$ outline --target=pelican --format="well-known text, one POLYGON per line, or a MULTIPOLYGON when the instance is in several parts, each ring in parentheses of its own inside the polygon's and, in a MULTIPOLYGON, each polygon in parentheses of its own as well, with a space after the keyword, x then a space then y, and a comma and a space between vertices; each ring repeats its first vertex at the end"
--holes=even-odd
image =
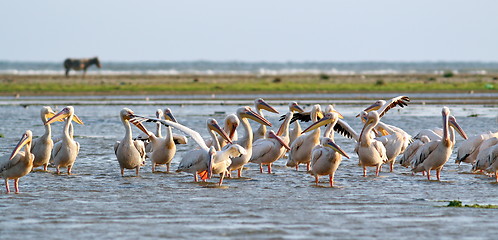
POLYGON ((74 141, 72 136, 69 131, 70 129, 71 121, 75 120, 78 123, 83 125, 83 123, 78 116, 74 115, 74 108, 71 106, 67 106, 58 113, 48 120, 44 125, 50 124, 61 119, 65 119, 65 124, 62 137, 61 144, 54 148, 52 152, 53 159, 58 175, 60 172, 59 167, 67 167, 67 172, 70 176, 72 167, 74 163, 79 152, 80 146, 78 142, 74 141))
POLYGON ((455 162, 456 163, 460 164, 461 162, 470 163, 474 163, 479 152, 479 147, 482 142, 490 138, 494 137, 498 137, 498 132, 493 133, 489 132, 491 133, 486 133, 482 134, 472 137, 461 143, 457 153, 457 156, 455 162))
POLYGON ((202 180, 206 180, 212 176, 212 174, 220 174, 220 180, 218 184, 221 185, 224 177, 231 162, 231 158, 247 153, 239 144, 231 144, 226 149, 217 151, 215 150, 220 148, 215 132, 223 136, 224 139, 231 143, 232 143, 227 134, 218 124, 216 120, 211 118, 206 121, 208 131, 214 143, 214 146, 208 147, 205 141, 198 132, 180 124, 167 120, 154 119, 137 116, 131 121, 136 122, 147 121, 160 122, 164 125, 173 127, 188 135, 199 145, 200 149, 193 150, 186 153, 183 157, 178 167, 177 172, 186 172, 194 174, 194 181, 198 182, 198 174, 200 175, 202 180))
POLYGON ((378 124, 379 120, 379 112, 373 111, 367 114, 367 120, 362 130, 358 141, 355 150, 357 152, 360 164, 363 168, 363 176, 366 177, 366 167, 371 166, 376 167, 376 176, 378 176, 382 163, 388 160, 386 150, 382 142, 376 140, 371 137, 371 132, 374 127, 378 124))
POLYGON ((233 158, 231 164, 228 168, 229 172, 237 170, 238 178, 242 177, 242 172, 244 165, 248 163, 253 153, 253 134, 252 129, 248 120, 250 119, 258 123, 266 125, 271 127, 272 125, 269 121, 257 113, 253 111, 250 107, 247 106, 238 108, 236 114, 241 124, 244 129, 244 136, 234 143, 236 143, 243 147, 247 152, 238 157, 233 158))
POLYGON ((33 162, 33 168, 43 166, 44 171, 47 171, 47 167, 51 156, 51 152, 53 148, 54 143, 51 137, 51 128, 50 124, 45 125, 47 119, 53 117, 55 113, 50 106, 44 106, 41 110, 41 118, 45 128, 45 133, 41 136, 33 141, 31 147, 31 152, 34 154, 35 158, 33 162))
POLYGON ((395 130, 386 124, 380 122, 376 125, 381 127, 385 131, 387 132, 387 135, 375 138, 375 140, 382 142, 386 150, 387 160, 383 163, 389 163, 390 167, 390 172, 392 172, 396 158, 399 155, 404 151, 407 145, 407 142, 404 134, 400 132, 395 130))
MULTIPOLYGON (((254 102, 256 111, 260 116, 264 117, 262 110, 266 110, 270 112, 276 113, 278 114, 279 112, 267 103, 261 98, 257 98, 254 102)), ((266 125, 261 123, 258 129, 254 131, 253 136, 253 142, 259 139, 264 138, 265 138, 266 134, 266 125)))
POLYGON ((496 137, 492 137, 482 142, 482 143, 479 147, 479 152, 473 165, 472 171, 483 170, 487 169, 490 165, 489 159, 494 146, 498 145, 498 138, 496 137))
POLYGON ((328 124, 328 126, 324 133, 324 137, 320 140, 321 144, 313 148, 311 155, 311 172, 315 177, 315 182, 318 186, 318 180, 319 176, 324 175, 329 175, 329 182, 331 187, 333 187, 334 178, 335 172, 340 164, 342 160, 341 155, 349 157, 339 146, 335 144, 334 139, 334 135, 333 130, 340 116, 340 113, 336 112, 330 104, 327 108, 328 113, 319 121, 313 124, 303 131, 306 132, 320 127, 321 126, 328 124))
POLYGON ((443 127, 443 135, 441 140, 434 141, 427 143, 419 150, 421 153, 412 171, 416 173, 417 172, 426 171, 428 180, 430 180, 430 170, 436 170, 436 174, 437 180, 440 180, 440 172, 444 165, 448 160, 451 154, 454 144, 451 140, 449 133, 449 127, 448 118, 450 111, 448 107, 443 107, 442 111, 443 127))
MULTIPOLYGON (((149 138, 150 142, 148 146, 152 146, 151 151, 146 154, 151 160, 152 164, 152 172, 155 172, 156 165, 166 164, 167 172, 171 171, 170 170, 170 165, 172 160, 175 155, 176 151, 176 146, 174 141, 173 136, 172 130, 170 126, 166 126, 166 136, 163 138, 161 135, 160 122, 156 122, 158 125, 157 130, 159 137, 154 134, 150 134, 149 138)), ((156 111, 158 117, 159 116, 164 115, 164 119, 174 122, 177 122, 170 109, 168 108, 163 111, 156 111)))
POLYGON ((494 146, 490 151, 488 163, 490 167, 486 168, 486 171, 490 173, 495 174, 496 182, 498 182, 498 146, 494 146))
MULTIPOLYGON (((130 124, 130 120, 135 116, 133 111, 127 108, 123 108, 120 112, 120 119, 124 126, 125 130, 125 136, 121 141, 117 141, 114 146, 114 151, 120 166, 121 176, 124 176, 124 169, 135 169, 137 177, 139 174, 139 168, 144 164, 145 158, 145 147, 143 142, 139 140, 132 140, 132 132, 130 124)), ((148 135, 152 135, 145 128, 141 123, 132 122, 134 125, 148 135)))
POLYGON ((271 165, 287 150, 290 150, 290 147, 278 136, 276 134, 272 129, 267 134, 267 138, 254 142, 253 148, 253 152, 251 157, 250 162, 256 163, 260 165, 260 172, 263 173, 263 165, 268 165, 268 173, 272 173, 271 165))
MULTIPOLYGON (((311 152, 314 147, 320 143, 320 135, 321 133, 320 128, 316 128, 313 132, 308 134, 302 135, 295 140, 290 147, 289 157, 286 166, 291 167, 295 167, 297 171, 300 163, 305 163, 307 167, 307 171, 311 170, 310 169, 311 156, 311 152)), ((318 121, 319 115, 323 116, 320 105, 314 105, 311 111, 311 118, 314 124, 318 121)))
MULTIPOLYGON (((289 146, 291 146, 295 139, 296 139, 301 135, 302 129, 299 123, 299 121, 294 121, 294 126, 292 130, 290 130, 290 136, 289 134, 290 139, 289 142, 289 146)), ((292 112, 303 113, 304 111, 298 104, 297 102, 291 101, 289 105, 289 111, 292 112)))
POLYGON ((425 144, 431 141, 429 137, 426 135, 424 135, 416 139, 408 146, 400 159, 399 163, 403 166, 405 167, 409 167, 412 161, 416 156, 417 150, 425 144))
POLYGON ((0 176, 5 180, 6 192, 9 193, 10 191, 8 181, 10 179, 14 179, 15 193, 19 193, 19 179, 29 173, 32 169, 35 156, 30 151, 32 140, 32 133, 29 129, 22 135, 21 139, 13 151, 9 158, 3 159, 0 163, 0 176), (25 145, 26 145, 24 152, 19 150, 25 145))
MULTIPOLYGON (((374 111, 374 110, 378 112, 379 116, 379 118, 383 117, 386 112, 391 109, 399 105, 402 109, 405 106, 407 106, 409 101, 410 101, 409 97, 405 96, 399 96, 391 99, 387 101, 383 100, 379 100, 362 111, 369 112, 374 111)), ((356 117, 357 117, 361 116, 360 115, 359 113, 356 117)))
MULTIPOLYGON (((153 151, 153 144, 150 144, 151 141, 150 136, 142 132, 138 137, 138 139, 142 140, 146 140, 148 141, 144 141, 145 149, 146 153, 149 153, 153 151)), ((156 131, 154 134, 154 136, 158 139, 159 139, 163 138, 162 134, 161 123, 157 122, 156 125, 156 131)), ((163 115, 166 115, 166 113, 164 113, 162 109, 157 109, 156 112, 156 118, 161 119, 162 119, 163 115)), ((152 168, 154 169, 154 164, 152 168)))

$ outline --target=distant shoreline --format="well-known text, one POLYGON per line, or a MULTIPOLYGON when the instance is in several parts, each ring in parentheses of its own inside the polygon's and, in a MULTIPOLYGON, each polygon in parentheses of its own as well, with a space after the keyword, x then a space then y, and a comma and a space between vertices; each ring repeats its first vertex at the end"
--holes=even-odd
POLYGON ((84 79, 79 72, 73 72, 69 78, 59 75, 28 75, 4 74, 0 75, 0 95, 5 96, 18 94, 25 96, 48 95, 62 96, 79 95, 122 95, 171 94, 225 94, 248 93, 349 93, 374 92, 404 92, 408 93, 423 92, 496 92, 498 88, 498 74, 387 74, 383 75, 375 74, 367 75, 363 74, 349 75, 315 74, 262 75, 258 74, 208 74, 204 75, 190 74, 166 75, 87 75, 84 79))

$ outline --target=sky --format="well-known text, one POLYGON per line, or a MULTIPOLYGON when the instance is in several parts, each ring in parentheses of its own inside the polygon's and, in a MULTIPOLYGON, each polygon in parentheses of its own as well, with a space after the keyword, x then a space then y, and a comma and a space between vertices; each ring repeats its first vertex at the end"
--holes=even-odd
POLYGON ((0 60, 17 61, 60 61, 68 57, 89 57, 96 56, 105 61, 254 61, 347 61, 498 61, 498 1, 490 0, 317 0, 310 1, 280 0, 253 0, 249 1, 217 0, 204 1, 182 0, 133 1, 127 0, 94 0, 78 1, 56 0, 30 0, 22 1, 0 0, 0 60))

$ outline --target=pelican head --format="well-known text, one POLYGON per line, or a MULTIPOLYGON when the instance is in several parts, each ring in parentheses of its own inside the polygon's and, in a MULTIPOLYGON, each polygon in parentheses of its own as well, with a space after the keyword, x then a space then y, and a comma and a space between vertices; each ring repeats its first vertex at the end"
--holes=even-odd
POLYGON ((364 130, 367 126, 372 125, 374 126, 377 125, 380 119, 379 115, 376 111, 372 111, 368 113, 366 117, 366 120, 361 132, 359 140, 360 139, 362 139, 362 135, 364 131, 364 130))
POLYGON ((278 114, 279 112, 267 103, 261 98, 257 98, 255 101, 255 105, 257 110, 263 109, 268 111, 271 112, 276 113, 278 114))
POLYGON ((175 117, 174 117, 170 108, 166 108, 165 110, 164 108, 164 113, 162 114, 164 118, 164 119, 177 123, 177 121, 175 117))
MULTIPOLYGON (((375 111, 379 109, 384 105, 386 104, 386 101, 382 100, 377 100, 376 102, 363 110, 363 111, 369 113, 367 112, 375 111)), ((360 114, 356 115, 356 117, 357 117, 361 116, 361 112, 360 114)))
POLYGON ((253 120, 261 124, 263 124, 271 127, 272 125, 269 121, 257 113, 253 111, 250 107, 246 106, 244 107, 242 107, 237 110, 237 114, 239 118, 248 118, 253 120))
MULTIPOLYGON (((30 130, 26 130, 26 131, 22 136, 20 140, 14 149, 9 159, 10 160, 12 160, 19 152, 24 145, 29 144, 31 143, 32 139, 32 133, 30 130)), ((27 146, 30 147, 30 145, 27 146)))
POLYGON ((161 119, 163 116, 163 111, 161 109, 157 109, 156 112, 156 118, 161 119))
POLYGON ((334 111, 327 113, 323 118, 309 126, 309 127, 305 129, 302 133, 305 133, 316 129, 322 126, 330 124, 337 121, 339 117, 340 116, 338 112, 334 110, 334 111))
POLYGON ((314 105, 311 111, 311 118, 314 119, 319 119, 323 118, 323 113, 321 109, 320 105, 316 104, 317 105, 314 105))
MULTIPOLYGON (((276 134, 279 136, 282 136, 284 134, 284 130, 286 126, 286 122, 284 121, 280 126, 276 134)), ((286 121, 291 121, 291 118, 292 120, 294 114, 292 113, 294 112, 290 111, 286 113, 285 117, 286 121)))
POLYGON ((211 118, 210 117, 207 121, 207 126, 209 130, 214 131, 217 133, 224 139, 230 143, 232 143, 231 139, 230 138, 226 132, 220 127, 215 119, 211 118))
MULTIPOLYGON (((120 112, 120 117, 123 123, 127 122, 131 122, 129 120, 135 117, 137 117, 136 116, 132 110, 128 108, 123 108, 120 112)), ((131 121, 132 125, 133 124, 142 131, 149 136, 150 134, 149 132, 143 125, 140 121, 131 121)))
POLYGON ((296 112, 301 113, 305 111, 299 106, 297 102, 293 101, 291 103, 290 101, 289 107, 289 111, 294 112, 296 112))
POLYGON ((52 118, 55 114, 55 113, 51 107, 49 106, 46 106, 42 107, 40 114, 41 112, 41 117, 46 123, 46 120, 52 118))
POLYGON ((290 150, 290 147, 280 138, 282 137, 277 136, 277 134, 272 130, 271 129, 268 133, 268 138, 273 138, 277 140, 280 144, 288 150, 290 150))
POLYGON ((449 122, 449 126, 452 126, 464 139, 468 139, 468 137, 464 131, 457 122, 455 117, 453 116, 449 116, 448 120, 449 122))
POLYGON ((235 115, 233 114, 229 114, 225 119, 225 129, 228 129, 229 132, 228 132, 230 139, 234 139, 233 138, 236 132, 237 127, 239 126, 240 122, 239 118, 235 115))
POLYGON ((332 149, 342 155, 349 159, 350 157, 331 139, 329 138, 324 138, 323 140, 322 138, 323 144, 324 146, 332 149))
POLYGON ((83 121, 76 115, 74 113, 74 107, 70 106, 66 106, 68 107, 63 108, 60 112, 54 115, 54 116, 47 120, 47 121, 45 124, 45 125, 53 123, 53 122, 61 120, 66 118, 72 115, 73 117, 73 121, 74 121, 79 124, 84 125, 83 121))

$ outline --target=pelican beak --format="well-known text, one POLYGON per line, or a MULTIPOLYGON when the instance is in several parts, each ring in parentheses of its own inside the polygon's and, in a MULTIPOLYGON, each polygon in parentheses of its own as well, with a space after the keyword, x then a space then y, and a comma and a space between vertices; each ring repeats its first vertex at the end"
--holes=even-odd
POLYGON ((32 138, 29 133, 24 133, 21 138, 21 139, 16 146, 13 151, 9 159, 10 160, 12 160, 19 152, 23 146, 30 142, 31 142, 32 138))
POLYGON ((62 120, 68 116, 69 114, 69 110, 68 108, 64 108, 58 113, 53 116, 49 119, 47 121, 45 124, 45 125, 50 124, 54 122, 62 120))
POLYGON ((209 128, 214 131, 218 133, 224 139, 231 144, 232 144, 231 138, 228 135, 217 123, 217 122, 214 121, 209 124, 209 128))
MULTIPOLYGON (((307 128, 303 131, 301 132, 304 133, 305 133, 316 129, 322 126, 332 123, 334 119, 328 115, 327 116, 322 118, 318 121, 314 123, 307 128)), ((330 116, 332 116, 331 114, 330 116)))
POLYGON ((468 139, 468 137, 464 131, 456 121, 457 120, 453 117, 450 117, 449 120, 449 125, 453 126, 456 131, 463 137, 461 138, 468 139))
POLYGON ((330 111, 333 112, 337 114, 338 116, 338 118, 343 119, 344 119, 343 115, 339 112, 335 110, 330 111))
POLYGON ((317 114, 317 119, 319 119, 319 120, 323 118, 324 116, 324 115, 322 111, 318 111, 316 114, 317 114))
POLYGON ((269 132, 269 137, 274 138, 284 147, 288 150, 290 150, 290 147, 278 136, 272 131, 269 132))
POLYGON ((77 116, 78 115, 73 114, 73 121, 79 124, 84 125, 83 121, 77 116))
POLYGON ((295 104, 291 106, 290 110, 293 111, 300 113, 304 112, 305 111, 301 108, 302 107, 296 104, 295 104))
POLYGON ((251 108, 247 107, 247 108, 244 113, 247 117, 259 123, 264 125, 269 126, 271 127, 272 125, 269 121, 257 113, 252 110, 251 108))
POLYGON ((350 157, 331 139, 329 139, 325 145, 327 147, 329 147, 335 151, 349 159, 350 157))
POLYGON ((236 123, 232 123, 232 124, 229 134, 229 138, 232 139, 233 139, 234 136, 237 128, 238 126, 238 124, 236 123))
MULTIPOLYGON (((363 111, 367 112, 367 113, 372 111, 380 109, 381 105, 382 107, 381 103, 377 102, 364 109, 363 111)), ((359 114, 357 115, 355 116, 358 117, 361 115, 359 114)))
POLYGON ((260 109, 263 109, 268 111, 271 112, 276 113, 278 114, 279 112, 263 100, 261 98, 259 102, 258 101, 258 106, 256 106, 260 109))
POLYGON ((151 133, 148 131, 142 123, 141 121, 135 121, 131 118, 137 117, 141 117, 142 116, 134 115, 133 112, 132 112, 127 115, 126 114, 126 119, 134 125, 148 136, 150 136, 151 133), (129 120, 132 119, 132 121, 129 120))
POLYGON ((165 119, 173 122, 177 123, 177 121, 175 117, 173 116, 172 112, 168 111, 169 112, 164 112, 163 116, 164 116, 165 119))

